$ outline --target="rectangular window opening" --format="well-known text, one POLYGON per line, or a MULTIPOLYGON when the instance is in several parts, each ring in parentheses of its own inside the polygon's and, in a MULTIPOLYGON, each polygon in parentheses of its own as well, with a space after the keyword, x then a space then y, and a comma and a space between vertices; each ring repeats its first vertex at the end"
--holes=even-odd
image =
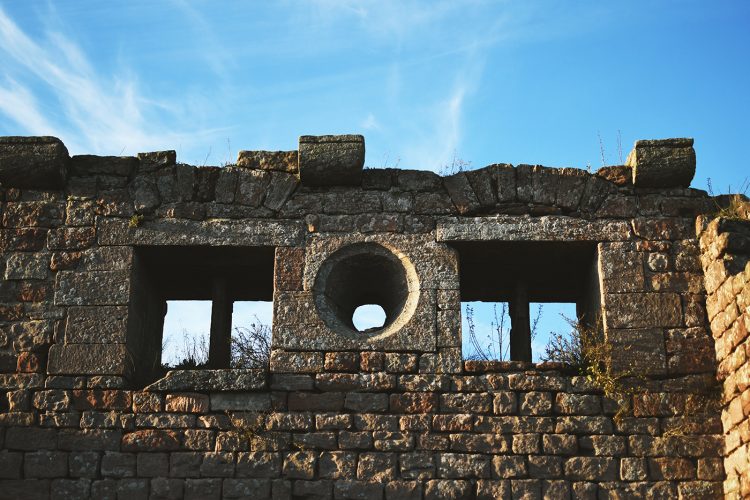
POLYGON ((588 242, 546 242, 463 242, 453 245, 459 251, 462 325, 462 347, 464 359, 540 362, 548 360, 557 361, 555 349, 570 348, 575 337, 571 323, 597 321, 601 302, 596 264, 596 244, 588 242))
MULTIPOLYGON (((135 254, 128 327, 128 348, 132 355, 135 385, 145 385, 160 377, 169 369, 217 369, 248 366, 247 354, 244 361, 238 360, 239 352, 236 345, 244 339, 245 347, 249 348, 247 338, 262 340, 267 333, 270 343, 270 324, 272 312, 274 251, 273 247, 138 247, 135 254)), ((255 351, 265 346, 250 343, 255 351)))

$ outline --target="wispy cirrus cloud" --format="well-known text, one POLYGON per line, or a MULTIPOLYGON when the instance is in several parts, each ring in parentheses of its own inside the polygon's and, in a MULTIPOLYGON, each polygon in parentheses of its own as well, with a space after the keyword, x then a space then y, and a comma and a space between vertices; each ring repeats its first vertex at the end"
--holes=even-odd
POLYGON ((0 72, 0 112, 15 125, 5 125, 4 130, 20 134, 43 135, 56 135, 64 141, 72 153, 131 154, 140 151, 170 147, 176 143, 189 143, 191 138, 207 131, 165 132, 165 120, 158 117, 171 115, 178 106, 168 100, 145 97, 140 93, 137 80, 124 69, 118 74, 102 74, 95 69, 78 46, 62 33, 46 31, 43 40, 35 40, 22 30, 0 7, 0 58, 3 68, 0 72))

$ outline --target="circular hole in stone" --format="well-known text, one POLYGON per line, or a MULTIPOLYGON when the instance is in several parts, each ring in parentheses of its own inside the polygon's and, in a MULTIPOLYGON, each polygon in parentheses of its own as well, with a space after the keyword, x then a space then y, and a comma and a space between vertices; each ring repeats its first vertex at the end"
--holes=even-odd
POLYGON ((374 304, 365 304, 356 308, 352 317, 354 328, 361 332, 365 332, 382 328, 385 324, 386 314, 384 310, 380 305, 374 304))
POLYGON ((410 292, 410 283, 417 281, 409 263, 407 268, 401 258, 380 244, 368 242, 349 245, 338 250, 326 259, 317 274, 314 289, 316 303, 322 319, 333 329, 341 332, 369 334, 385 330, 405 318, 401 317, 408 302, 410 314, 417 294, 410 292), (380 306, 382 320, 372 324, 355 324, 355 311, 362 306, 380 306))

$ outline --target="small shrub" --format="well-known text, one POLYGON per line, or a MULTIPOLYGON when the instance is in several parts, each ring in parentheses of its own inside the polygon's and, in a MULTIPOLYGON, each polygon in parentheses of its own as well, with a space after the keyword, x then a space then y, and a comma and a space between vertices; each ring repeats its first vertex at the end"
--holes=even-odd
POLYGON ((239 327, 235 328, 235 334, 232 339, 231 350, 231 366, 234 368, 259 368, 268 369, 270 360, 271 342, 271 329, 269 325, 262 324, 256 315, 254 322, 248 327, 239 327))
POLYGON ((570 333, 566 335, 554 333, 545 349, 545 353, 542 357, 543 361, 558 362, 575 369, 597 388, 603 392, 604 396, 616 402, 619 406, 614 418, 617 423, 630 412, 630 402, 637 389, 631 384, 625 384, 625 379, 641 378, 631 370, 619 371, 614 370, 611 363, 612 351, 611 345, 605 341, 600 319, 595 325, 590 326, 579 320, 565 319, 571 327, 570 333))
MULTIPOLYGON (((270 360, 271 340, 271 327, 262 323, 256 316, 254 322, 248 327, 237 327, 231 341, 231 368, 256 368, 268 370, 270 360)), ((187 331, 183 329, 183 342, 177 353, 178 362, 174 364, 163 363, 163 369, 202 369, 207 367, 209 356, 209 347, 205 335, 195 336, 189 335, 187 331)), ((166 347, 166 342, 162 347, 163 352, 166 347)))
POLYGON ((750 200, 747 196, 747 193, 750 188, 750 178, 746 178, 740 185, 739 189, 734 194, 731 186, 728 187, 728 194, 714 195, 712 183, 710 177, 707 180, 707 192, 713 197, 713 201, 715 205, 715 210, 711 215, 722 218, 740 220, 738 219, 746 220, 750 219, 750 200))

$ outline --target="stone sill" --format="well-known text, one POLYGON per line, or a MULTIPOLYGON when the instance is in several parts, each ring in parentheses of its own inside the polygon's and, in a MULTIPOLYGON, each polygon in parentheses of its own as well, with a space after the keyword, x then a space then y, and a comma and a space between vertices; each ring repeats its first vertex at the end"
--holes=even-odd
POLYGON ((166 376, 147 386, 142 390, 154 392, 185 391, 217 392, 224 391, 240 391, 244 392, 265 390, 267 386, 267 371, 262 369, 197 369, 193 370, 174 370, 167 372, 166 376))
POLYGON ((467 360, 464 363, 464 372, 473 374, 492 373, 518 372, 529 371, 558 372, 568 374, 577 374, 579 369, 557 362, 541 362, 537 363, 518 361, 495 361, 467 360))

